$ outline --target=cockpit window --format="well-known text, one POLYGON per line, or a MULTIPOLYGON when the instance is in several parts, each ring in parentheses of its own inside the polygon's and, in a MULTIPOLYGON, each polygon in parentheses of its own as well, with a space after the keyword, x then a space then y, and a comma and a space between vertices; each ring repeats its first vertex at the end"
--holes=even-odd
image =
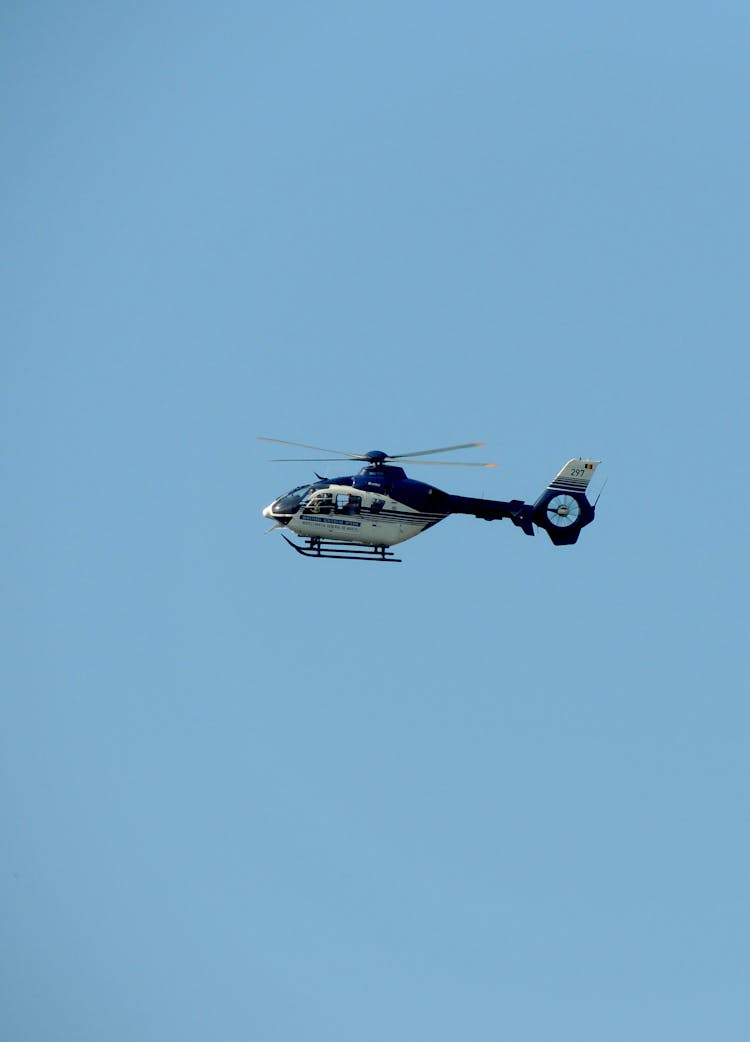
POLYGON ((311 486, 306 484, 299 486, 287 493, 280 496, 276 502, 276 509, 278 513, 290 513, 296 511, 302 502, 307 502, 312 492, 311 486))
POLYGON ((318 482, 320 483, 302 485, 295 488, 279 497, 273 504, 274 513, 282 515, 295 513, 301 508, 307 509, 311 503, 317 501, 316 494, 322 489, 329 488, 329 482, 318 482))
POLYGON ((305 485, 298 486, 291 490, 292 491, 282 493, 277 499, 285 499, 293 497, 298 497, 299 494, 309 489, 309 485, 305 484, 305 485))

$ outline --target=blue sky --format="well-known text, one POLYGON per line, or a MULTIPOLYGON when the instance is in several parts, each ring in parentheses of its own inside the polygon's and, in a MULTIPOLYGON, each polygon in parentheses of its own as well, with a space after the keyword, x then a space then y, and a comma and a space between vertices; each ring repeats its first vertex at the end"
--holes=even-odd
POLYGON ((582 1042, 741 1042, 750 1032, 747 643, 748 142, 747 5, 736 3, 215 4, 5 6, 0 18, 2 145, 2 608, 2 812, 0 1002, 13 1042, 203 1039, 582 1042), (499 469, 415 472, 458 494, 533 500, 569 456, 602 458, 597 483, 609 479, 595 522, 570 551, 502 524, 455 516, 403 548, 404 564, 387 568, 297 558, 259 514, 272 497, 312 476, 306 464, 272 464, 259 434, 350 449, 403 452, 481 438, 499 469))

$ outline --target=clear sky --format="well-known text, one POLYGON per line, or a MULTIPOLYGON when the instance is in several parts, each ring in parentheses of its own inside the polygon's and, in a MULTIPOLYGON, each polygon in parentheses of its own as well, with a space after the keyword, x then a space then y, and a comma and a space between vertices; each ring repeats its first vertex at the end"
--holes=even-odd
POLYGON ((744 1042, 750 1035, 750 956, 747 611, 749 25, 748 3, 217 2, 4 4, 0 15, 2 572, 0 904, 0 1013, 7 1042, 488 1042, 744 1042), (570 551, 502 524, 455 516, 404 547, 400 566, 308 561, 292 553, 259 512, 277 494, 312 477, 312 465, 267 463, 277 453, 256 435, 393 453, 479 439, 498 470, 416 471, 457 494, 533 500, 569 456, 600 457, 598 518, 570 551))

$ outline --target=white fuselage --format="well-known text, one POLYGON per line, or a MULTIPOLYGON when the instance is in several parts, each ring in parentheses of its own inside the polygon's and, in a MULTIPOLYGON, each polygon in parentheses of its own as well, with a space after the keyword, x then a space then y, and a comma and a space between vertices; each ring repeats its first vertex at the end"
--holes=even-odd
POLYGON ((275 508, 278 501, 263 511, 265 517, 282 521, 287 529, 304 538, 332 540, 375 546, 391 546, 416 536, 445 517, 445 512, 428 512, 418 511, 395 500, 383 491, 372 492, 368 490, 332 484, 324 489, 312 491, 287 521, 275 508))

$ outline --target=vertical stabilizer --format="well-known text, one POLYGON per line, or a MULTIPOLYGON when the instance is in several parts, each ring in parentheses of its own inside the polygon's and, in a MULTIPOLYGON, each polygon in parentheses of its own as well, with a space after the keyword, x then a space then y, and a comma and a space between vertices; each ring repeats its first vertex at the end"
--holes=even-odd
POLYGON ((596 460, 579 458, 569 460, 550 483, 549 488, 558 491, 567 491, 584 493, 600 462, 596 460))

